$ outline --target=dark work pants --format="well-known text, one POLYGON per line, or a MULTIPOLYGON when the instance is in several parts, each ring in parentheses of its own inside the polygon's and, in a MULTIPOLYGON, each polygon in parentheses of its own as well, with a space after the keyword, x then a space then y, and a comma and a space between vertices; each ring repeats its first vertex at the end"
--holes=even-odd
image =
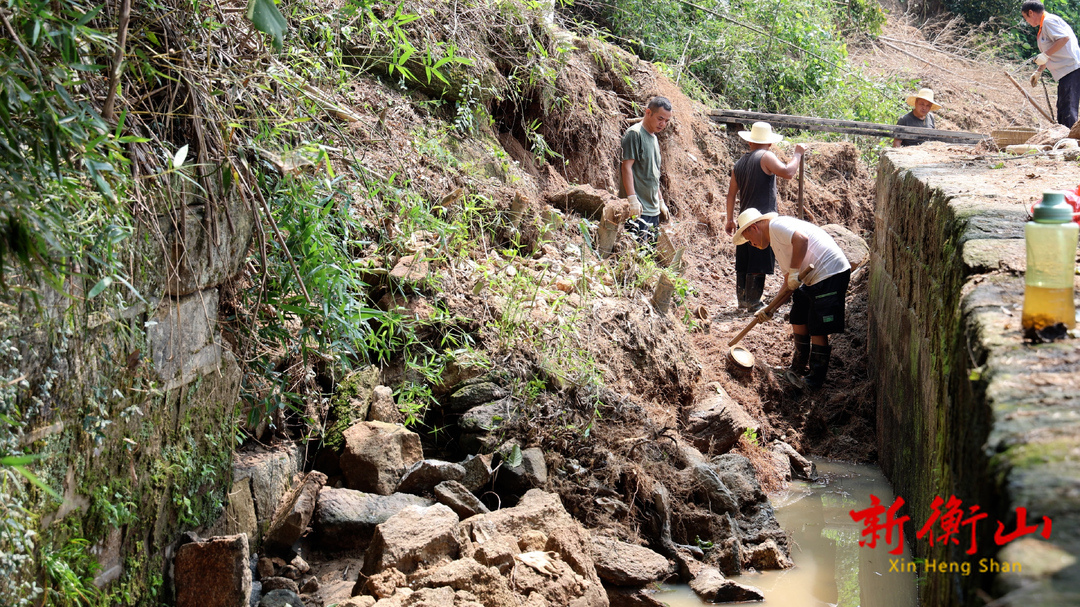
POLYGON ((1080 105, 1080 68, 1064 76, 1058 83, 1057 100, 1057 119, 1058 123, 1070 128, 1078 121, 1078 105, 1080 105))

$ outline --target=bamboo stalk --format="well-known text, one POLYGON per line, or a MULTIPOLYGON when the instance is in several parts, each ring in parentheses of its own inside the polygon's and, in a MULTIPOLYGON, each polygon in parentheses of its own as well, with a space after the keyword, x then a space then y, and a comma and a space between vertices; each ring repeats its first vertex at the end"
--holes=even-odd
POLYGON ((1009 81, 1016 87, 1039 113, 1048 119, 1051 123, 1055 123, 1055 120, 1043 110, 1027 92, 1021 86, 1008 72, 1004 72, 1009 81))

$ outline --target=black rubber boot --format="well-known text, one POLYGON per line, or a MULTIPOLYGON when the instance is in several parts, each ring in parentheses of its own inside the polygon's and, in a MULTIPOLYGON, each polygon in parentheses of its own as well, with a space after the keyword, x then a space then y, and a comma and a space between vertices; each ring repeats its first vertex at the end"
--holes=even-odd
POLYGON ((761 300, 764 290, 766 274, 747 274, 746 283, 746 309, 753 313, 766 306, 761 300))
POLYGON ((821 387, 825 381, 829 365, 831 354, 831 346, 812 344, 809 356, 809 373, 806 377, 806 387, 814 389, 821 387))
POLYGON ((794 350, 791 363, 789 369, 797 375, 801 376, 806 375, 808 362, 811 348, 810 335, 793 334, 794 350))
POLYGON ((738 303, 737 307, 741 310, 746 308, 746 291, 747 273, 736 272, 736 283, 737 299, 738 303))

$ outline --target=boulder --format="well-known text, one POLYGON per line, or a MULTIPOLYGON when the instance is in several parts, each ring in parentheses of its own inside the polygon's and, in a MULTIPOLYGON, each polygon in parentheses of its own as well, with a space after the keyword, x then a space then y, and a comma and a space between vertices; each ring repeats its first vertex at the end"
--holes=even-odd
POLYGON ((498 569, 485 566, 470 558, 463 558, 434 568, 417 573, 409 578, 409 584, 413 589, 448 587, 458 591, 465 591, 479 597, 484 597, 483 604, 487 607, 495 607, 519 605, 522 603, 519 596, 511 589, 508 580, 499 573, 498 569))
POLYGON ((299 595, 291 590, 281 589, 275 589, 264 594, 259 603, 259 607, 306 607, 299 595))
POLYGON ((521 450, 521 461, 515 466, 509 465, 509 461, 504 456, 503 463, 496 481, 497 488, 512 493, 521 493, 533 488, 544 488, 547 483, 547 466, 543 451, 539 448, 534 447, 521 450))
POLYGON ((749 568, 751 567, 759 571, 768 570, 786 569, 794 566, 792 559, 778 545, 775 540, 769 539, 755 546, 745 546, 743 552, 743 566, 749 568))
POLYGON ((490 512, 488 508, 460 482, 450 480, 441 483, 435 487, 434 493, 438 502, 449 507, 463 520, 475 515, 490 512))
POLYGON ((429 507, 408 506, 378 526, 371 542, 366 551, 362 573, 370 576, 392 567, 409 574, 421 566, 430 567, 443 560, 457 559, 461 548, 457 533, 458 517, 451 509, 440 503, 429 507))
POLYGON ((377 527, 408 506, 426 507, 435 504, 431 500, 413 495, 397 493, 387 496, 365 493, 349 489, 324 487, 319 493, 317 506, 313 518, 313 527, 319 536, 321 547, 332 550, 346 550, 366 547, 373 536, 377 527))
POLYGON ((718 603, 756 601, 763 601, 764 597, 760 590, 751 586, 746 586, 727 579, 715 568, 706 567, 690 581, 690 588, 704 601, 708 603, 718 603))
POLYGON ((491 466, 492 458, 492 454, 483 454, 479 455, 471 455, 459 464, 465 469, 465 477, 461 480, 461 484, 469 491, 476 491, 483 487, 490 481, 492 474, 492 470, 491 466))
POLYGON ((558 495, 545 492, 539 489, 532 489, 525 493, 516 506, 476 516, 462 522, 461 526, 470 541, 482 544, 481 539, 495 537, 499 535, 512 535, 520 538, 528 531, 539 531, 548 536, 544 550, 558 553, 562 561, 567 563, 586 583, 583 605, 606 605, 607 603, 591 554, 591 539, 581 525, 566 512, 558 495))
POLYGON ((619 586, 643 586, 661 580, 672 572, 672 567, 667 558, 645 547, 634 545, 605 536, 595 535, 592 538, 592 553, 597 573, 604 582, 619 586))
POLYGON ((455 391, 448 397, 446 405, 448 410, 453 413, 461 413, 479 405, 499 400, 508 396, 508 391, 494 382, 487 381, 463 385, 455 391))
POLYGON ((299 589, 297 584, 294 580, 280 576, 261 579, 262 589, 264 593, 269 593, 273 591, 282 590, 287 591, 299 596, 299 589))
POLYGON ((345 448, 340 459, 340 463, 348 488, 387 496, 394 493, 402 475, 409 467, 423 459, 423 454, 419 436, 400 426, 378 422, 359 422, 344 432, 345 448))
POLYGON ((372 365, 349 374, 338 383, 330 400, 329 415, 333 420, 326 430, 323 442, 335 452, 340 452, 344 445, 343 433, 356 423, 367 419, 374 399, 374 391, 381 377, 380 370, 372 365))
POLYGON ((711 395, 706 399, 696 402, 688 416, 686 431, 696 447, 707 453, 725 453, 731 449, 747 429, 757 429, 758 425, 741 406, 725 393, 711 395))
POLYGON ((233 457, 233 475, 234 483, 249 479, 257 521, 260 528, 260 535, 253 537, 258 538, 269 525, 283 496, 288 492, 294 476, 302 470, 302 455, 299 445, 289 443, 271 448, 264 448, 260 446, 236 452, 233 457))
POLYGON ((468 409, 458 420, 458 425, 464 432, 489 432, 498 428, 510 420, 513 413, 511 400, 504 399, 468 409))
POLYGON ((717 514, 729 513, 737 514, 739 510, 739 501, 724 484, 714 467, 709 464, 697 464, 691 470, 694 481, 700 486, 705 493, 708 509, 717 514))
POLYGON ((393 392, 389 387, 383 386, 376 386, 373 392, 373 398, 368 413, 368 421, 373 421, 397 424, 404 420, 404 416, 400 411, 394 401, 393 392))
POLYGON ((609 203, 617 204, 618 199, 608 192, 600 190, 588 185, 577 185, 565 189, 549 196, 547 201, 554 207, 569 211, 574 211, 590 219, 598 219, 602 217, 605 206, 609 203))
POLYGON ((406 471, 398 486, 398 492, 421 495, 431 493, 437 485, 445 481, 459 481, 465 477, 465 469, 458 464, 439 460, 427 459, 416 463, 406 471))
POLYGON ((868 262, 870 257, 870 248, 864 239, 847 228, 838 224, 827 224, 821 228, 832 237, 850 263, 852 271, 868 262))
POLYGON ((306 475, 302 482, 286 498, 282 507, 275 516, 265 538, 266 549, 273 551, 285 551, 298 541, 311 520, 319 491, 326 482, 327 478, 325 474, 317 471, 312 471, 306 475))
POLYGON ((201 541, 185 543, 178 548, 174 562, 174 575, 177 607, 243 607, 249 604, 252 585, 252 577, 249 562, 248 539, 245 534, 230 536, 220 536, 201 541))
POLYGON ((336 604, 336 607, 373 607, 378 600, 371 596, 356 596, 336 604))
POLYGON ((781 441, 775 441, 772 446, 772 452, 780 455, 789 463, 792 476, 804 480, 814 480, 817 478, 816 469, 813 463, 804 457, 788 444, 781 441))
POLYGON ((490 539, 479 545, 473 553, 472 558, 483 565, 496 568, 504 575, 508 574, 515 566, 515 557, 521 553, 516 538, 508 535, 502 535, 490 539))
POLYGON ((407 255, 400 258, 395 265, 389 274, 390 278, 398 282, 413 283, 421 281, 427 277, 429 270, 429 262, 423 258, 423 253, 421 252, 415 255, 407 255))
POLYGON ((767 498, 761 488, 756 476, 756 472, 748 459, 742 455, 734 454, 725 454, 713 459, 711 465, 723 486, 727 488, 738 502, 739 509, 743 509, 750 505, 767 502, 767 498))
POLYGON ((243 533, 250 538, 255 538, 258 534, 258 524, 252 492, 250 479, 246 478, 234 482, 227 495, 227 503, 222 518, 212 528, 213 535, 235 535, 243 533))
POLYGON ((407 586, 408 582, 405 574, 398 570, 393 568, 389 568, 385 570, 369 577, 366 580, 362 577, 358 578, 357 585, 354 589, 354 593, 363 592, 379 598, 387 598, 393 596, 398 588, 407 586))

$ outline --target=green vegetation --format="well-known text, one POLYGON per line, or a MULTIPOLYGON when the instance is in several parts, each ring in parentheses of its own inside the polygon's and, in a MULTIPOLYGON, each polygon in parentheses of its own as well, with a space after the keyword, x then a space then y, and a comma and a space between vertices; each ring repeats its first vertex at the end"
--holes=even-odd
POLYGON ((810 115, 832 118, 892 122, 898 112, 905 83, 892 81, 871 82, 847 66, 847 41, 879 34, 885 18, 876 0, 860 0, 841 5, 827 0, 795 0, 771 3, 713 1, 656 3, 642 0, 613 0, 609 2, 583 0, 565 9, 575 18, 609 33, 616 43, 622 44, 647 59, 667 65, 684 86, 684 90, 701 101, 726 107, 756 111, 810 115))

